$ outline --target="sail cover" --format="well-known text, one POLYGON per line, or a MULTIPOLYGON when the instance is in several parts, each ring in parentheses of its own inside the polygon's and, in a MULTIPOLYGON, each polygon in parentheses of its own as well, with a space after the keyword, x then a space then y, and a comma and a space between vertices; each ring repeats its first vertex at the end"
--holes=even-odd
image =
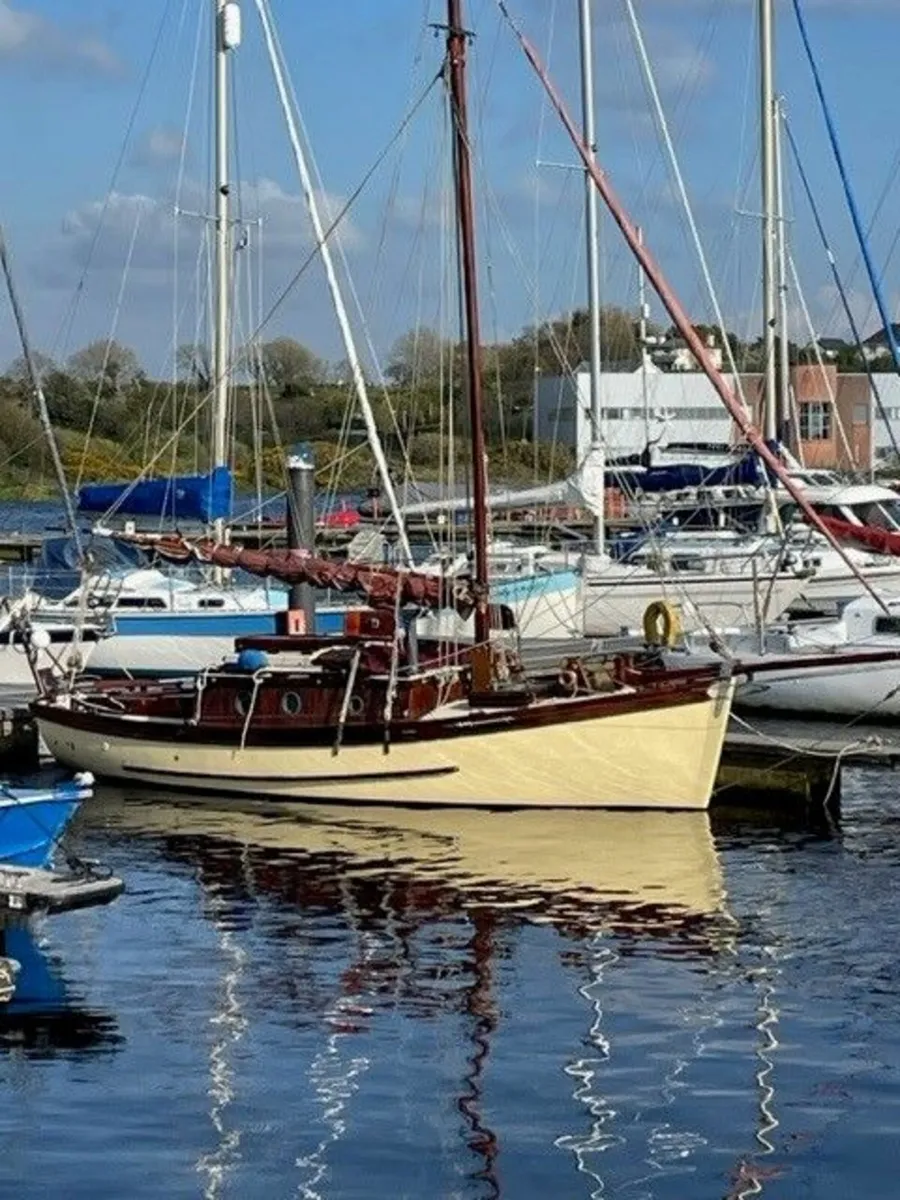
POLYGON ((125 515, 200 521, 204 523, 230 516, 232 504, 232 477, 227 467, 218 467, 208 474, 144 480, 128 483, 86 485, 79 490, 78 509, 83 512, 114 512, 125 515))
POLYGON ((633 485, 635 490, 654 493, 694 488, 746 486, 761 487, 770 482, 771 477, 758 455, 752 450, 738 460, 720 467, 713 467, 690 463, 675 464, 652 467, 641 473, 633 473, 633 485))
POLYGON ((365 564, 333 561, 304 551, 252 550, 236 545, 220 545, 207 539, 191 540, 178 535, 130 534, 116 532, 113 536, 118 540, 152 550, 160 556, 174 562, 194 561, 230 569, 240 569, 257 576, 276 579, 287 584, 307 583, 316 588, 361 595, 375 608, 392 608, 409 604, 428 609, 453 608, 464 617, 470 616, 476 604, 476 593, 469 578, 447 578, 422 572, 365 564))

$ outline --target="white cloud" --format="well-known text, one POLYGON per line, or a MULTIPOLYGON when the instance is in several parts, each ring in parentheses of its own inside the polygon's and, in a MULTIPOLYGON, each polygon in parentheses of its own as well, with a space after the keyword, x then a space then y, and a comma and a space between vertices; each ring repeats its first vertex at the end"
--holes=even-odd
POLYGON ((0 0, 0 60, 38 64, 68 65, 100 74, 117 74, 121 69, 121 63, 111 48, 100 38, 87 32, 67 28, 33 11, 15 4, 10 0, 0 0))
MULTIPOLYGON (((173 196, 155 196, 138 192, 112 192, 106 200, 91 200, 64 215, 59 235, 48 248, 38 271, 46 284, 63 287, 74 285, 76 271, 90 265, 91 271, 123 270, 133 240, 132 271, 164 274, 172 270, 176 239, 183 264, 194 260, 206 227, 201 214, 210 212, 212 202, 203 186, 193 181, 183 188, 177 216, 173 196)), ((245 218, 250 226, 261 220, 265 261, 279 273, 297 270, 314 244, 307 208, 302 196, 285 190, 277 181, 264 177, 254 181, 244 181, 232 187, 233 212, 245 218)), ((339 224, 339 236, 346 251, 357 251, 364 243, 364 236, 347 215, 339 224)), ((340 196, 322 193, 316 195, 326 230, 345 203, 340 196)))
POLYGON ((141 139, 131 159, 132 163, 138 166, 153 167, 166 165, 179 159, 185 146, 184 134, 170 126, 158 126, 147 131, 141 139))

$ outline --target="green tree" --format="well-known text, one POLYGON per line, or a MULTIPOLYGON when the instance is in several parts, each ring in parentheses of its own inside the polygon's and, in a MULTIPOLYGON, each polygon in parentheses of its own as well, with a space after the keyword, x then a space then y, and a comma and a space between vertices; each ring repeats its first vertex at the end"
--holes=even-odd
POLYGON ((437 384, 450 363, 455 343, 443 337, 434 330, 426 327, 420 327, 409 331, 397 339, 392 348, 386 372, 388 379, 395 385, 401 387, 414 387, 421 384, 437 384))
POLYGON ((256 353, 245 351, 245 359, 248 363, 251 374, 266 385, 272 395, 280 398, 291 399, 310 395, 313 389, 325 381, 327 372, 326 364, 306 347, 290 337, 281 337, 262 344, 256 353))
POLYGON ((143 377, 139 361, 134 351, 111 339, 94 341, 71 355, 67 363, 69 373, 76 379, 102 394, 118 396, 143 377))
POLYGON ((212 381, 212 369, 210 351, 206 345, 199 343, 184 343, 176 350, 176 366, 183 376, 193 384, 201 392, 209 391, 212 381))
MULTIPOLYGON (((6 373, 7 377, 13 382, 30 384, 30 376, 25 356, 21 354, 10 363, 6 373)), ((51 357, 39 351, 32 351, 32 358, 39 377, 43 380, 48 375, 57 369, 55 362, 51 357)))

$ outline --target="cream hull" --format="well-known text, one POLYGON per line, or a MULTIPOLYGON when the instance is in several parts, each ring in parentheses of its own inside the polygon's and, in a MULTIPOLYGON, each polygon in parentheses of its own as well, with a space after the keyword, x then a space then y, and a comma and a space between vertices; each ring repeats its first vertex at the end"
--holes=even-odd
POLYGON ((708 698, 680 705, 521 728, 504 728, 449 738, 424 739, 392 745, 388 754, 381 745, 347 745, 335 755, 329 747, 244 747, 143 739, 71 728, 44 709, 38 716, 39 729, 51 753, 64 765, 92 771, 98 776, 158 786, 311 801, 456 806, 701 809, 708 806, 717 771, 733 693, 732 681, 712 685, 708 698))

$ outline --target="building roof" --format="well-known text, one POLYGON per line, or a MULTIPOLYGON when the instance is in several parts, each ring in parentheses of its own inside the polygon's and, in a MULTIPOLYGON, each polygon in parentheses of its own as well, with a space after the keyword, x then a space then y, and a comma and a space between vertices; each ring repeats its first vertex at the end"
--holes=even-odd
MULTIPOLYGON (((886 331, 886 326, 882 328, 864 340, 863 345, 870 347, 888 347, 888 339, 886 331)), ((896 322, 892 322, 890 327, 892 331, 895 340, 900 341, 900 323, 896 322)))

